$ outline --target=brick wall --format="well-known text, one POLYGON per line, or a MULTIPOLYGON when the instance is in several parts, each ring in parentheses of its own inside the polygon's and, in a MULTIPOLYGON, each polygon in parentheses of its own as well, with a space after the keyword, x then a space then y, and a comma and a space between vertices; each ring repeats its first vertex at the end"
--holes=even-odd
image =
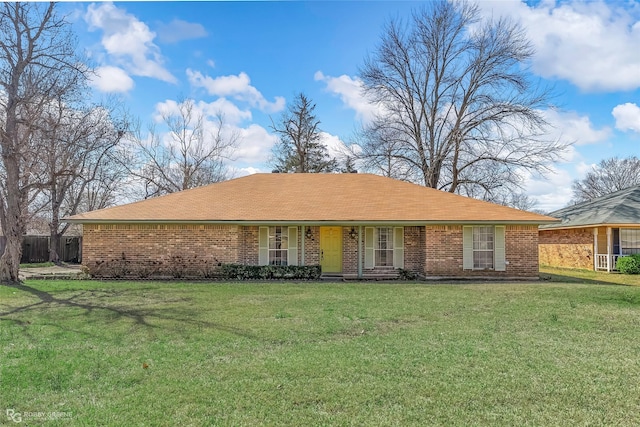
POLYGON ((485 270, 481 271, 463 270, 463 225, 435 225, 425 227, 426 243, 425 272, 427 276, 437 276, 454 277, 458 276, 485 277, 538 277, 539 266, 538 261, 538 227, 534 225, 509 225, 505 227, 505 251, 507 264, 506 271, 485 270))
POLYGON ((238 226, 186 224, 85 224, 83 228, 83 263, 95 276, 143 276, 167 275, 177 277, 195 275, 202 275, 204 270, 215 269, 218 263, 234 263, 239 261, 239 237, 238 226))
MULTIPOLYGON (((343 265, 342 270, 343 274, 357 274, 358 270, 358 238, 353 239, 349 234, 351 230, 351 227, 343 227, 342 231, 343 249, 343 257, 342 261, 343 265)), ((358 231, 357 226, 354 230, 358 231)))
MULTIPOLYGON (((593 228, 581 228, 577 229, 553 230, 539 230, 539 254, 540 264, 552 266, 570 268, 593 269, 594 265, 594 241, 593 228)), ((606 239, 604 245, 606 254, 606 239)))
MULTIPOLYGON (((258 264, 258 243, 259 227, 255 226, 183 224, 93 224, 84 226, 83 247, 84 264, 89 267, 93 274, 106 276, 147 275, 175 275, 176 266, 182 268, 183 274, 202 276, 203 270, 213 269, 220 263, 258 264)), ((428 276, 475 276, 534 277, 538 275, 538 231, 536 226, 506 226, 506 258, 509 263, 505 272, 485 271, 462 271, 462 225, 436 225, 430 226, 405 227, 405 269, 426 274, 428 276)), ((319 227, 300 227, 298 235, 299 263, 302 259, 302 240, 304 239, 305 265, 316 265, 320 263, 319 227), (311 238, 305 236, 307 228, 311 230, 311 238)), ((358 241, 349 236, 350 227, 343 227, 343 274, 357 274, 358 241)), ((364 253, 360 253, 361 261, 364 266, 364 253)))
POLYGON ((404 227, 404 244, 405 248, 404 253, 404 268, 419 274, 424 274, 425 270, 426 252, 425 254, 426 240, 425 226, 412 226, 410 227, 404 227))
POLYGON ((239 254, 238 263, 246 265, 258 265, 259 261, 259 226, 241 226, 239 229, 239 249, 238 247, 239 254))

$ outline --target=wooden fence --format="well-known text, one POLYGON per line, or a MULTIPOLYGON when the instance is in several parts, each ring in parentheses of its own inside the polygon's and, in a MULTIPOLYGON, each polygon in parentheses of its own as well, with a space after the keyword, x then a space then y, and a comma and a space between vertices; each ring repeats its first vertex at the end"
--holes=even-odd
MULTIPOLYGON (((49 261, 49 246, 50 236, 25 236, 22 247, 22 254, 21 263, 36 263, 49 261)), ((81 244, 81 237, 68 237, 62 236, 58 250, 60 261, 65 262, 79 263, 82 261, 81 244)), ((6 244, 6 237, 0 235, 0 255, 4 252, 6 244)))

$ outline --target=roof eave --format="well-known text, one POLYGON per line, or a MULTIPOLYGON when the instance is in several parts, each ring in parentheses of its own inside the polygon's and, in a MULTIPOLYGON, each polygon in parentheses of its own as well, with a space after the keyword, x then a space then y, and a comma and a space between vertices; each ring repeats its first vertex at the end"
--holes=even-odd
POLYGON ((591 223, 587 224, 569 225, 549 224, 541 225, 540 229, 543 230, 576 229, 585 228, 606 227, 620 228, 627 227, 631 228, 636 227, 640 227, 640 224, 636 223, 591 223))
POLYGON ((345 225, 349 226, 370 225, 380 225, 389 224, 409 226, 424 225, 449 225, 453 224, 474 225, 478 224, 495 225, 505 224, 522 225, 532 225, 551 224, 555 222, 550 220, 392 220, 284 220, 277 219, 271 220, 185 220, 139 219, 69 219, 63 221, 76 224, 140 224, 144 223, 151 224, 197 224, 256 225, 289 225, 322 226, 345 225))

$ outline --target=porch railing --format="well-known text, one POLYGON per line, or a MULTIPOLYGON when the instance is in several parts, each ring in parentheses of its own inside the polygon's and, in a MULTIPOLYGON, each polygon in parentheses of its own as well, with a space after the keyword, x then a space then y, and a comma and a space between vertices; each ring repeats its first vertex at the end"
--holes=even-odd
POLYGON ((610 255, 606 254, 596 254, 596 269, 599 270, 617 271, 617 261, 622 255, 618 254, 614 254, 610 255))

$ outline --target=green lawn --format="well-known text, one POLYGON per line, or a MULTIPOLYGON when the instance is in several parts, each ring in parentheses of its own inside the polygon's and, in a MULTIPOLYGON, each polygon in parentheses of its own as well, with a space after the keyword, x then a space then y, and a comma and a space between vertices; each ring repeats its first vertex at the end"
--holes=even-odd
POLYGON ((0 425, 9 423, 4 411, 58 413, 65 417, 55 421, 32 417, 27 425, 201 426, 206 425, 509 425, 638 425, 640 416, 640 287, 553 282, 457 284, 357 283, 181 283, 73 281, 29 281, 23 287, 0 287, 0 425))

